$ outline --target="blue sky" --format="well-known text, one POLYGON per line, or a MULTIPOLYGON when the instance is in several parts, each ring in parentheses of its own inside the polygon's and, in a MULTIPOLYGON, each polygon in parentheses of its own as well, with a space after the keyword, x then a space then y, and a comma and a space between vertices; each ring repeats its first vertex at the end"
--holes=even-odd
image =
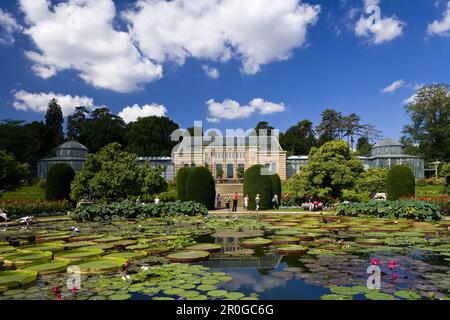
POLYGON ((272 9, 278 12, 276 16, 265 13, 264 8, 268 0, 253 0, 247 8, 240 8, 237 0, 209 0, 209 6, 187 10, 182 5, 185 0, 177 0, 170 6, 142 1, 139 8, 134 1, 100 0, 77 0, 65 1, 21 0, 17 1, 3 1, 0 5, 0 119, 12 118, 30 121, 43 119, 46 100, 52 93, 64 97, 66 116, 80 101, 92 106, 106 105, 115 113, 126 111, 128 121, 145 114, 166 115, 184 127, 192 126, 195 120, 204 121, 204 126, 218 128, 253 128, 258 121, 266 120, 282 131, 306 118, 317 124, 324 109, 333 108, 345 114, 358 113, 364 123, 374 124, 387 137, 400 138, 403 125, 409 121, 404 109, 405 102, 423 84, 450 82, 450 2, 445 0, 335 0, 306 0, 301 2, 294 0, 272 0, 272 9), (380 7, 381 21, 378 29, 356 29, 359 21, 365 22, 372 14, 364 12, 371 4, 380 7), (70 16, 69 12, 81 12, 82 28, 64 29, 70 16), (154 36, 157 30, 171 30, 169 37, 163 32, 154 36), (92 23, 91 33, 87 27, 92 23), (213 71, 209 76, 205 70, 213 71))

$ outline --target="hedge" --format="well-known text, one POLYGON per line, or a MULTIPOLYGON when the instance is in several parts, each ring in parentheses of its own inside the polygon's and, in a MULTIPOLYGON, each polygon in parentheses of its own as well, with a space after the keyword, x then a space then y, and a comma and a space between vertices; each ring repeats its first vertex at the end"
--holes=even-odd
POLYGON ((272 203, 271 201, 273 197, 272 176, 268 175, 261 175, 261 172, 264 166, 258 165, 254 165, 245 171, 244 178, 244 184, 243 188, 244 194, 249 196, 249 210, 256 210, 255 198, 258 193, 260 196, 260 209, 263 210, 272 208, 272 203))
POLYGON ((198 167, 193 169, 187 181, 186 186, 186 200, 191 201, 197 202, 203 204, 210 210, 214 210, 215 206, 215 195, 216 197, 215 183, 214 179, 211 173, 207 168, 203 167, 198 167))
POLYGON ((412 171, 409 167, 402 165, 397 165, 390 169, 387 175, 386 185, 388 200, 395 201, 402 197, 415 196, 415 180, 414 175, 412 171))
POLYGON ((46 181, 46 200, 70 200, 71 183, 75 177, 75 173, 73 169, 70 165, 63 163, 58 163, 51 166, 48 173, 46 181))
POLYGON ((189 177, 193 170, 192 168, 188 167, 182 167, 178 172, 176 178, 177 194, 178 200, 182 201, 186 201, 186 185, 189 177))
POLYGON ((158 204, 143 204, 128 200, 122 202, 107 204, 95 204, 87 206, 80 206, 69 214, 71 218, 76 221, 91 221, 108 220, 118 218, 132 219, 141 218, 175 216, 186 215, 191 216, 208 214, 208 209, 203 204, 187 201, 189 202, 183 202, 179 201, 173 202, 162 202, 158 204))
POLYGON ((281 197, 282 189, 281 180, 278 174, 275 174, 271 176, 272 182, 272 194, 274 195, 278 195, 279 200, 281 201, 281 197))
POLYGON ((46 201, 42 200, 38 201, 26 201, 8 200, 0 203, 0 208, 8 213, 8 219, 16 219, 27 216, 47 216, 66 215, 68 211, 72 210, 73 206, 67 201, 46 201))
POLYGON ((340 215, 356 217, 361 216, 365 216, 381 218, 410 219, 420 221, 437 221, 441 219, 440 209, 438 205, 433 204, 423 201, 376 201, 372 200, 364 203, 358 203, 340 204, 338 208, 337 214, 340 215))

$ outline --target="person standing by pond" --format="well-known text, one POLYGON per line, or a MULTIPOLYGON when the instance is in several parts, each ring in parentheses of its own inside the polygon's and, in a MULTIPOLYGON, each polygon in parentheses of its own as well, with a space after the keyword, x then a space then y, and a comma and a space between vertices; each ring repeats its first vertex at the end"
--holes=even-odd
POLYGON ((246 197, 245 195, 243 202, 244 200, 244 210, 247 211, 248 209, 249 202, 249 198, 247 194, 246 197))
POLYGON ((218 194, 217 197, 217 209, 221 209, 222 198, 220 194, 218 194))
POLYGON ((230 210, 230 196, 227 195, 225 200, 226 202, 226 209, 229 210, 230 210))
POLYGON ((278 209, 279 203, 279 199, 277 194, 275 194, 272 200, 272 203, 273 209, 278 209))
POLYGON ((238 196, 237 192, 234 192, 233 197, 233 212, 237 212, 238 202, 239 197, 238 196))
POLYGON ((255 199, 256 209, 256 211, 259 211, 260 203, 260 196, 258 193, 255 199))

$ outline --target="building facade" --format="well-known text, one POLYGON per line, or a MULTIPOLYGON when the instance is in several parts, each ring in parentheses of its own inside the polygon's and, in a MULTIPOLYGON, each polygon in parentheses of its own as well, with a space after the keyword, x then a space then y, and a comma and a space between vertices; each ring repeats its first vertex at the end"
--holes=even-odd
POLYGON ((83 167, 87 157, 88 149, 83 145, 77 142, 73 141, 69 141, 59 146, 56 150, 56 156, 51 158, 47 158, 39 160, 37 166, 37 174, 39 180, 46 179, 49 171, 50 167, 58 163, 64 163, 70 165, 73 169, 76 172, 80 171, 83 167))
POLYGON ((216 180, 220 180, 224 182, 232 182, 239 181, 242 177, 243 172, 253 165, 261 165, 265 167, 269 174, 277 173, 283 181, 287 179, 286 170, 286 152, 282 150, 277 138, 273 136, 256 136, 228 137, 217 136, 213 137, 185 137, 174 149, 172 156, 175 172, 184 167, 192 167, 205 166, 211 171, 216 180))

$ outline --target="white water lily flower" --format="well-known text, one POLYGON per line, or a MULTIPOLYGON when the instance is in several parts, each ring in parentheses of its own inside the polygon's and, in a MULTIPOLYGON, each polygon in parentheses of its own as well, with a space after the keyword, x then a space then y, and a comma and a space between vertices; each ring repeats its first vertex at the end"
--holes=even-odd
POLYGON ((142 266, 141 269, 143 271, 148 271, 149 269, 150 268, 146 266, 142 266))

